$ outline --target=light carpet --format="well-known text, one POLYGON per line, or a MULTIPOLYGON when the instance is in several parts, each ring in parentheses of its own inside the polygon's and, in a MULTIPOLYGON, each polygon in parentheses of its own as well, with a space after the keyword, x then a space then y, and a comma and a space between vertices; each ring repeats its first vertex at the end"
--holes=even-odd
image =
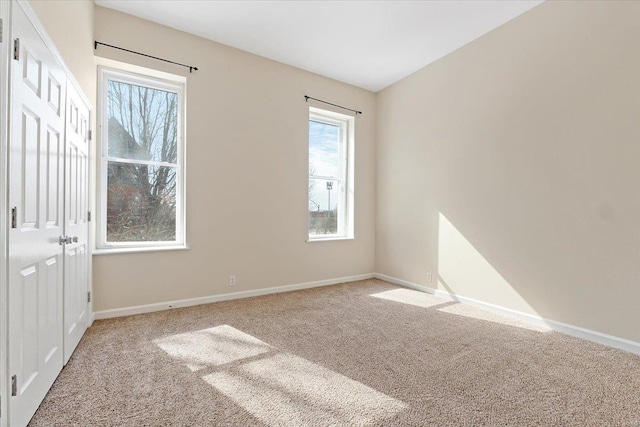
POLYGON ((89 329, 32 420, 31 426, 472 426, 617 426, 640 427, 640 357, 558 333, 538 329, 480 310, 374 279, 359 282, 100 321, 89 329))

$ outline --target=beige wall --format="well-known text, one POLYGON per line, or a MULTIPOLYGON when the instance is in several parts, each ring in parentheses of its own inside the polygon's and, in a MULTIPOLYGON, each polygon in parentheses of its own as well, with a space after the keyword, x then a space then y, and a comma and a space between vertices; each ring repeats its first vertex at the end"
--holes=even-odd
POLYGON ((105 8, 96 7, 95 40, 198 66, 199 70, 192 74, 177 67, 99 46, 96 55, 187 76, 187 239, 191 250, 181 251, 94 256, 94 280, 95 310, 101 310, 370 273, 374 271, 375 193, 375 94, 238 50, 105 8), (306 93, 364 111, 356 120, 355 186, 356 239, 352 241, 306 243, 307 223, 307 170, 308 106, 303 97, 306 93), (238 284, 231 288, 227 282, 230 274, 236 274, 238 284))
POLYGON ((640 342, 639 312, 640 304, 640 121, 640 2, 547 2, 379 93, 377 100, 377 230, 376 271, 427 286, 433 286, 469 297, 640 342), (438 273, 431 284, 426 279, 427 272, 438 273))
MULTIPOLYGON (((640 120, 640 54, 635 45, 640 36, 640 4, 629 2, 547 2, 374 96, 374 94, 196 37, 96 6, 95 11, 95 39, 197 65, 201 70, 188 76, 188 251, 94 256, 94 308, 101 310, 367 273, 375 271, 428 286, 433 286, 476 299, 638 341, 637 309, 639 305, 640 175, 640 120), (356 183, 356 241, 306 244, 306 104, 301 100, 304 94, 322 96, 366 111, 357 120, 356 183), (226 285, 230 273, 238 277, 235 289, 226 285), (427 271, 435 275, 434 282, 426 282, 427 271)), ((95 102, 95 67, 93 61, 93 2, 30 2, 91 100, 95 102)), ((100 47, 99 55, 173 73, 184 73, 174 67, 100 47)))

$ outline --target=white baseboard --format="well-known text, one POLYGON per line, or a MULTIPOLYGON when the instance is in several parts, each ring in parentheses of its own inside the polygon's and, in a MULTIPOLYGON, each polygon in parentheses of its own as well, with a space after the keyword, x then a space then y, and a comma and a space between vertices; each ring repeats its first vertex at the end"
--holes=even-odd
POLYGON ((476 307, 539 327, 543 327, 555 331, 640 355, 640 343, 553 320, 503 307, 414 283, 397 278, 378 273, 366 274, 269 288, 229 293, 196 298, 172 301, 93 312, 93 319, 98 320, 133 315, 231 300, 318 287, 369 279, 374 277, 398 285, 434 295, 441 298, 476 307))
POLYGON ((640 355, 640 343, 591 330, 526 313, 521 312, 481 301, 466 297, 454 294, 441 290, 428 287, 375 272, 374 276, 379 279, 408 288, 432 294, 438 297, 487 310, 503 316, 522 321, 535 326, 543 327, 572 336, 598 343, 607 346, 624 350, 640 355))
POLYGON ((245 298, 312 288, 356 281, 370 279, 374 277, 373 273, 359 275, 297 284, 295 284, 268 288, 236 292, 202 297, 135 306, 99 311, 94 312, 94 319, 97 320, 125 316, 147 313, 165 310, 199 305, 230 300, 245 298))

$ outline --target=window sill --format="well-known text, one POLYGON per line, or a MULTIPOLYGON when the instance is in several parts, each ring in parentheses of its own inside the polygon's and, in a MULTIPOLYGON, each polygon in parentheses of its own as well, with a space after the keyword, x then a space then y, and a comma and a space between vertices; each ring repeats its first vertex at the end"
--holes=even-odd
POLYGON ((330 237, 326 238, 312 238, 314 239, 308 238, 305 243, 327 242, 338 241, 344 241, 355 240, 355 238, 353 237, 330 237))
POLYGON ((167 251, 171 251, 190 250, 189 246, 185 245, 177 245, 173 246, 160 246, 138 247, 124 247, 102 248, 94 249, 91 255, 103 255, 120 254, 131 253, 150 252, 167 251))

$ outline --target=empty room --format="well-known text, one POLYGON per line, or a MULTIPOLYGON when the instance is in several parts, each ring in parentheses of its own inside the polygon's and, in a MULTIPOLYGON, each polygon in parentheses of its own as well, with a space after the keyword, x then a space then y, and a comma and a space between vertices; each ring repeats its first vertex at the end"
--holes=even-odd
POLYGON ((0 0, 0 427, 204 426, 640 426, 640 1, 472 0, 406 1, 0 0))

